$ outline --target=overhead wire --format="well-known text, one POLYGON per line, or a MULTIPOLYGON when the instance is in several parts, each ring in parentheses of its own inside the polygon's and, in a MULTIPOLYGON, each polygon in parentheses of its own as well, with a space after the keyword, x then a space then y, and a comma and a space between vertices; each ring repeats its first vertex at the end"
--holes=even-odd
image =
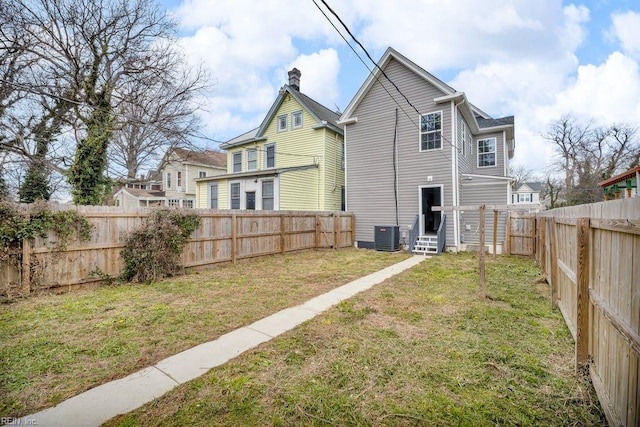
MULTIPOLYGON (((379 65, 372 57, 364 46, 355 36, 346 24, 340 17, 328 4, 325 0, 320 0, 333 16, 337 19, 348 34, 363 51, 369 59, 385 78, 404 99, 409 106, 421 117, 424 116, 415 106, 396 84, 379 65)), ((322 13, 327 20, 338 33, 365 66, 372 77, 376 79, 391 98, 414 126, 420 130, 422 126, 413 119, 391 93, 376 74, 365 62, 346 39, 327 15, 316 2, 316 0, 311 0, 322 13)), ((440 138, 453 148, 459 150, 456 144, 452 143, 444 134, 441 129, 440 138)), ((450 162, 452 160, 441 150, 437 151, 450 162)))

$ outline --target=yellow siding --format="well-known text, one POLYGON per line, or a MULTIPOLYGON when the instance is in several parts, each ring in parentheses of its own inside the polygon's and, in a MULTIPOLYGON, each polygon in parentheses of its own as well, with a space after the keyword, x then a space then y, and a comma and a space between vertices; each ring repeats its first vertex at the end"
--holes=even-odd
POLYGON ((197 182, 196 203, 196 208, 209 209, 209 194, 208 192, 209 184, 216 182, 218 185, 218 209, 228 209, 228 180, 224 179, 224 180, 211 181, 197 182))
POLYGON ((319 165, 316 169, 287 172, 280 175, 280 210, 339 210, 341 206, 341 188, 344 184, 344 172, 341 167, 341 154, 342 136, 326 128, 312 129, 319 124, 292 95, 288 94, 269 124, 263 136, 267 140, 245 144, 244 146, 231 148, 227 152, 228 173, 233 173, 233 153, 242 152, 242 172, 247 172, 247 149, 257 148, 257 171, 265 170, 266 156, 265 145, 275 144, 275 167, 279 169, 302 166, 319 165), (303 111, 303 125, 299 128, 292 128, 292 112, 303 111), (277 117, 287 114, 288 120, 288 130, 281 132, 277 132, 277 117))
POLYGON ((280 177, 280 210, 322 210, 320 205, 318 196, 321 192, 318 179, 319 169, 315 168, 283 174, 280 177))

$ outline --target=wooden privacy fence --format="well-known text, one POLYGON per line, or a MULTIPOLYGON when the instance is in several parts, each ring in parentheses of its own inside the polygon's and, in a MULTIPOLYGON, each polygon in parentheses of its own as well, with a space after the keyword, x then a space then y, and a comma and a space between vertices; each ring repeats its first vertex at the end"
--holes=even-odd
POLYGON ((529 214, 520 214, 516 212, 510 212, 507 218, 506 230, 505 247, 504 252, 508 254, 532 256, 536 254, 536 216, 529 214))
MULTIPOLYGON (((188 268, 205 266, 248 258, 314 248, 339 248, 352 246, 354 242, 355 219, 352 213, 342 212, 260 211, 230 211, 188 210, 200 216, 200 224, 186 244, 183 253, 183 266, 188 268)), ((120 275, 124 264, 119 255, 128 233, 141 225, 152 209, 127 210, 111 207, 82 207, 71 207, 87 218, 94 227, 90 242, 71 241, 65 248, 57 248, 54 234, 45 239, 38 238, 24 243, 16 262, 0 264, 0 296, 11 297, 27 295, 36 290, 77 287, 120 275)))
POLYGON ((542 212, 537 218, 536 258, 546 274, 551 287, 552 305, 559 307, 576 343, 576 370, 587 368, 610 425, 629 426, 640 426, 640 198, 634 198, 542 212))

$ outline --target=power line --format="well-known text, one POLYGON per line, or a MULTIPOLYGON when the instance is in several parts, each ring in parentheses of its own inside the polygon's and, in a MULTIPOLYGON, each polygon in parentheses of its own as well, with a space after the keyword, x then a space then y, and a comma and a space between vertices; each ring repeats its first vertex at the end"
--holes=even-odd
MULTIPOLYGON (((321 0, 323 4, 340 23, 350 36, 364 52, 368 58, 396 90, 420 117, 424 116, 411 102, 408 98, 372 57, 364 46, 355 36, 336 12, 329 6, 325 0, 321 0)), ((323 14, 332 26, 340 35, 363 63, 369 72, 389 95, 391 99, 395 102, 412 124, 421 131, 421 125, 415 122, 406 111, 391 94, 384 84, 372 70, 368 66, 341 33, 329 18, 314 0, 312 0, 316 6, 323 14)), ((443 132, 441 130, 440 135, 441 139, 455 149, 459 149, 456 144, 452 143, 449 139, 445 137, 443 132)), ((451 163, 451 159, 440 150, 438 152, 451 163)))

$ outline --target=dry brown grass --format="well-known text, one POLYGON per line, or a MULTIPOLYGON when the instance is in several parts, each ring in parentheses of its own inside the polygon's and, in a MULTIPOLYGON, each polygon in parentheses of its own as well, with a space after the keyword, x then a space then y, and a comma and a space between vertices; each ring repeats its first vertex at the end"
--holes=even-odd
POLYGON ((287 307, 293 306, 357 278, 405 259, 408 255, 349 249, 338 251, 307 251, 287 255, 259 258, 174 278, 147 285, 119 285, 61 295, 45 295, 1 306, 0 319, 0 416, 21 416, 58 403, 78 393, 110 380, 119 378, 193 346, 210 340, 287 307))

